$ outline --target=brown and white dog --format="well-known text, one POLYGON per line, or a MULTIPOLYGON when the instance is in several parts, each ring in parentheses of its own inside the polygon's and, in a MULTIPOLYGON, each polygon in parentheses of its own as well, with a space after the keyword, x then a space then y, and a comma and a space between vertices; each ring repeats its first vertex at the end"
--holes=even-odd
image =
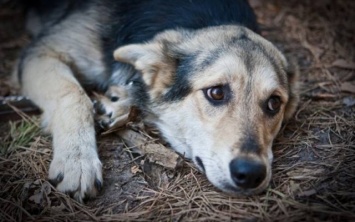
POLYGON ((233 194, 253 194, 262 191, 267 187, 271 177, 272 145, 283 121, 291 117, 297 104, 296 76, 282 53, 272 44, 259 35, 254 13, 245 0, 148 0, 144 1, 134 0, 62 0, 53 2, 43 1, 33 1, 28 7, 28 26, 33 36, 33 41, 22 53, 15 71, 24 94, 34 101, 43 111, 43 125, 53 136, 53 158, 49 171, 49 178, 60 191, 71 193, 79 202, 86 196, 94 196, 102 186, 102 166, 98 156, 94 128, 94 108, 86 92, 93 89, 107 90, 107 99, 96 104, 100 114, 99 120, 102 125, 111 127, 124 118, 130 105, 138 106, 142 111, 146 122, 155 125, 172 148, 194 161, 198 167, 217 188, 233 194))

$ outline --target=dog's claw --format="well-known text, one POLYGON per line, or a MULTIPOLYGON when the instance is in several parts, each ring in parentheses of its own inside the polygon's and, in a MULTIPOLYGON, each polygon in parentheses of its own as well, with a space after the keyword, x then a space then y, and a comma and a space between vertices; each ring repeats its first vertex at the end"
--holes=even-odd
POLYGON ((65 193, 72 197, 79 202, 82 202, 85 196, 94 197, 97 193, 96 180, 102 181, 102 165, 100 161, 96 152, 96 148, 95 144, 91 147, 86 146, 81 148, 88 150, 89 158, 76 158, 81 156, 82 152, 77 152, 78 155, 73 158, 67 153, 64 152, 68 150, 68 148, 63 151, 55 156, 51 163, 49 170, 49 181, 55 186, 58 191, 65 193))
POLYGON ((129 97, 128 88, 125 86, 111 86, 107 92, 106 91, 106 96, 100 95, 96 95, 94 105, 94 109, 96 114, 95 118, 101 128, 106 129, 117 127, 124 125, 128 119, 129 114, 131 106, 131 100, 129 97))
POLYGON ((95 186, 98 191, 101 191, 102 189, 102 182, 98 179, 96 179, 95 182, 95 186))
MULTIPOLYGON (((65 193, 72 198, 74 198, 75 192, 77 191, 66 191, 65 193)), ((80 202, 80 201, 79 200, 79 202, 80 202)))
POLYGON ((63 173, 59 173, 55 179, 49 179, 49 181, 53 186, 57 186, 61 181, 62 183, 63 178, 64 180, 64 175, 63 173))
POLYGON ((95 101, 94 106, 95 113, 98 115, 103 115, 107 112, 106 111, 104 107, 103 104, 97 101, 95 101))

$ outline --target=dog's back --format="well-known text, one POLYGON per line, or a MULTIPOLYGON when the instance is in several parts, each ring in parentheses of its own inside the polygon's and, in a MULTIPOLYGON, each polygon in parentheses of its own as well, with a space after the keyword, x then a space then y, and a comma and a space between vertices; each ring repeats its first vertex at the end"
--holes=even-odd
POLYGON ((115 7, 113 10, 113 19, 114 25, 110 27, 113 32, 112 37, 116 40, 116 44, 113 48, 115 49, 122 45, 137 43, 141 43, 150 40, 157 34, 167 30, 181 28, 193 30, 214 26, 227 25, 239 25, 244 26, 253 31, 258 33, 258 28, 255 16, 251 8, 246 0, 226 0, 222 1, 210 0, 175 0, 171 1, 159 0, 139 1, 141 0, 121 0, 112 2, 115 7))
MULTIPOLYGON (((103 41, 103 46, 107 67, 113 67, 109 72, 115 74, 117 68, 121 69, 119 62, 113 60, 112 51, 123 45, 138 43, 142 43, 150 40, 155 36, 163 31, 181 28, 182 29, 195 30, 208 27, 226 25, 239 25, 244 26, 258 33, 259 31, 254 12, 249 5, 246 0, 226 0, 222 1, 214 0, 175 0, 171 1, 159 0, 139 1, 141 0, 122 0, 118 1, 110 1, 111 11, 111 25, 103 25, 108 28, 102 33, 103 41)), ((112 76, 114 77, 110 80, 116 84, 122 84, 121 76, 112 76)), ((118 75, 122 75, 121 71, 118 75)))

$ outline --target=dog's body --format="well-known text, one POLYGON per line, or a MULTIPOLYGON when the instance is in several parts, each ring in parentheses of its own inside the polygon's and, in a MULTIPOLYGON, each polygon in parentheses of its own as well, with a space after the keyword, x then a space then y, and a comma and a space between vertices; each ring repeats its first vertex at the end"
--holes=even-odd
POLYGON ((214 185, 225 191, 233 193, 254 193, 262 191, 268 185, 271 175, 272 143, 280 128, 282 121, 292 115, 297 101, 295 90, 295 76, 288 72, 289 66, 283 55, 270 43, 258 35, 258 27, 252 10, 245 0, 183 0, 175 1, 153 0, 107 0, 67 1, 53 3, 38 1, 29 12, 29 22, 34 38, 19 60, 17 72, 24 94, 30 97, 43 111, 43 124, 53 135, 54 154, 48 175, 60 191, 72 193, 79 200, 86 196, 94 196, 102 184, 101 163, 97 155, 94 126, 94 114, 92 104, 85 91, 93 89, 107 90, 112 86, 121 86, 130 98, 118 106, 120 99, 108 93, 112 100, 111 105, 100 105, 103 125, 112 126, 120 117, 118 110, 124 106, 136 105, 143 111, 147 122, 155 124, 163 136, 175 150, 192 159, 214 185))

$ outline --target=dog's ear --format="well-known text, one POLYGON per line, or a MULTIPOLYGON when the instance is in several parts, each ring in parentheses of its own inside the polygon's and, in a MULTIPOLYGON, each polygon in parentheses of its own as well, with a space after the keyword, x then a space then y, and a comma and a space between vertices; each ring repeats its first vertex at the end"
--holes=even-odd
POLYGON ((177 64, 180 56, 176 53, 173 53, 174 50, 184 38, 188 35, 186 32, 174 31, 169 31, 156 37, 150 42, 142 44, 133 44, 124 46, 119 48, 114 51, 114 58, 118 61, 130 64, 135 67, 135 69, 142 73, 142 78, 145 83, 151 90, 162 91, 171 85, 173 77, 175 73, 177 64))
POLYGON ((296 110, 299 100, 299 84, 298 80, 299 74, 299 68, 296 62, 292 60, 289 62, 284 63, 288 81, 289 93, 289 99, 285 109, 284 120, 286 120, 290 119, 296 110))
POLYGON ((147 71, 154 71, 154 69, 159 67, 164 60, 165 60, 164 55, 162 52, 162 47, 160 43, 154 43, 140 44, 133 44, 125 46, 119 48, 114 51, 114 56, 115 60, 133 65, 137 70, 146 72, 147 71))
POLYGON ((176 62, 175 58, 167 53, 164 45, 160 42, 151 42, 153 43, 139 44, 133 44, 121 47, 114 51, 114 58, 118 61, 130 64, 136 68, 142 75, 142 79, 147 86, 152 96, 156 97, 162 94, 172 83, 176 68, 176 62))

